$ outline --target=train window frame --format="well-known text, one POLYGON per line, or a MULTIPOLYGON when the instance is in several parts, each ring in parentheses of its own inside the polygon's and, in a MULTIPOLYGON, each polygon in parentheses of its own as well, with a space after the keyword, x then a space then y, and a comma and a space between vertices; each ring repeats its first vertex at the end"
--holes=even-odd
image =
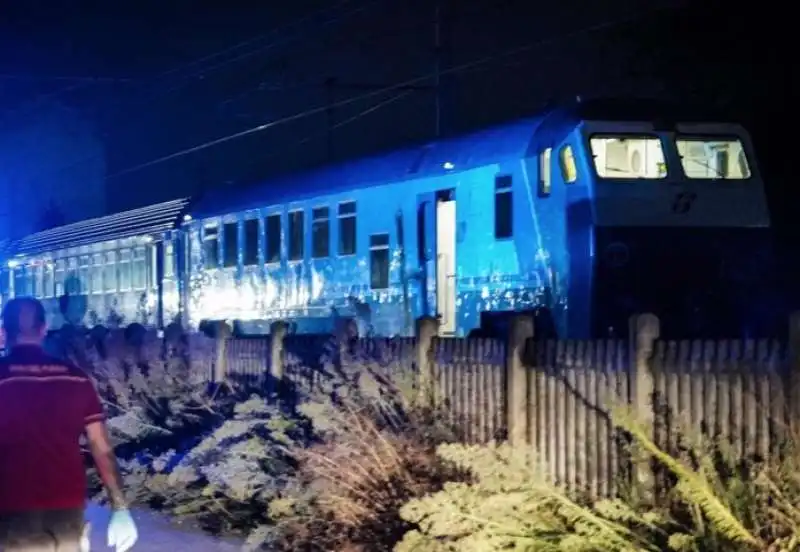
POLYGON ((222 255, 221 264, 223 268, 234 268, 238 267, 239 249, 239 224, 238 220, 230 220, 221 224, 222 244, 222 255))
POLYGON ((370 248, 369 261, 369 277, 371 290, 380 291, 386 290, 390 288, 391 255, 390 250, 390 235, 387 231, 369 235, 369 244, 370 248), (376 286, 376 281, 375 270, 378 265, 379 254, 382 258, 385 254, 385 262, 379 265, 381 271, 376 286))
POLYGON ((261 225, 258 217, 247 217, 242 222, 242 266, 257 266, 259 263, 259 259, 261 251, 261 225))
POLYGON ((283 221, 282 212, 269 212, 264 217, 265 247, 265 253, 264 262, 268 265, 279 265, 282 259, 283 221), (275 224, 276 228, 270 226, 275 224))
POLYGON ((499 174, 495 176, 494 185, 494 238, 499 241, 512 239, 514 235, 514 221, 515 223, 514 210, 513 177, 511 174, 499 174), (501 217, 501 210, 507 210, 506 217, 501 217))
POLYGON ((305 209, 301 208, 287 210, 287 262, 294 263, 302 262, 305 258, 305 247, 306 231, 305 226, 306 222, 305 209))
POLYGON ((220 229, 218 224, 209 224, 204 226, 201 239, 202 243, 202 248, 203 266, 205 270, 211 270, 218 269, 221 261, 219 253, 220 243, 220 229), (208 254, 213 251, 213 258, 208 254), (213 247, 208 243, 213 241, 213 247))
POLYGON ((337 253, 339 257, 349 257, 357 255, 358 245, 358 222, 357 218, 358 214, 357 202, 353 200, 338 201, 337 208, 337 224, 338 228, 337 245, 337 253), (352 239, 347 244, 345 241, 345 228, 347 228, 347 235, 352 235, 352 239), (345 245, 350 245, 350 247, 345 247, 345 245))
POLYGON ((718 135, 700 134, 676 133, 673 139, 673 143, 675 150, 680 162, 680 167, 683 177, 689 180, 695 181, 734 182, 748 182, 754 178, 749 149, 741 137, 734 134, 722 134, 718 135), (742 172, 742 159, 748 175, 740 178, 718 177, 706 177, 690 176, 687 171, 679 142, 686 142, 715 143, 724 142, 735 143, 739 145, 740 150, 734 161, 729 155, 726 161, 728 166, 735 164, 742 172))
POLYGON ((562 178, 565 184, 574 184, 578 179, 578 168, 572 145, 567 143, 567 144, 562 145, 559 151, 559 166, 562 178), (567 164, 567 157, 571 162, 571 167, 572 171, 570 175, 567 164))
POLYGON ((319 205, 312 208, 311 225, 311 257, 314 259, 322 259, 330 257, 331 248, 330 245, 331 240, 330 223, 330 214, 331 208, 327 205, 319 205), (322 234, 318 239, 318 233, 322 234))
POLYGON ((538 197, 543 198, 549 197, 552 192, 552 147, 548 147, 537 155, 538 164, 537 187, 537 193, 538 197))
POLYGON ((605 181, 624 183, 631 183, 643 181, 662 181, 666 179, 670 176, 670 168, 667 156, 664 137, 657 133, 635 132, 598 132, 590 134, 587 138, 587 145, 588 151, 591 156, 591 165, 595 176, 599 179, 605 181), (659 145, 662 159, 657 164, 659 167, 659 176, 629 176, 613 175, 615 176, 602 175, 598 167, 598 155, 595 151, 593 141, 598 139, 650 140, 654 141, 659 145))

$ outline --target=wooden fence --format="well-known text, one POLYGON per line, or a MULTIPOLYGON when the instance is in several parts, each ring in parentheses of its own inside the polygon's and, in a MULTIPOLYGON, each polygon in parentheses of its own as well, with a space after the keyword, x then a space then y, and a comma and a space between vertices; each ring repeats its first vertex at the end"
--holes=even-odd
MULTIPOLYGON (((632 318, 631 341, 609 340, 571 341, 536 341, 531 318, 515 317, 507 340, 469 338, 438 338, 436 320, 420 319, 416 339, 362 339, 357 342, 358 355, 343 355, 339 361, 377 364, 394 373, 412 374, 420 389, 430 389, 430 397, 463 431, 468 442, 483 442, 493 439, 508 439, 514 444, 534 447, 549 469, 554 480, 603 496, 613 493, 618 475, 628 467, 618 432, 608 415, 614 405, 629 404, 644 421, 653 421, 654 438, 664 446, 674 442, 678 423, 728 439, 741 455, 765 455, 775 452, 792 420, 797 420, 800 404, 800 316, 791 318, 789 344, 772 340, 660 341, 658 317, 647 314, 632 318)), ((285 378, 301 384, 312 384, 340 346, 334 336, 288 336, 278 322, 270 339, 223 339, 218 342, 216 377, 245 377, 254 381, 285 378)))

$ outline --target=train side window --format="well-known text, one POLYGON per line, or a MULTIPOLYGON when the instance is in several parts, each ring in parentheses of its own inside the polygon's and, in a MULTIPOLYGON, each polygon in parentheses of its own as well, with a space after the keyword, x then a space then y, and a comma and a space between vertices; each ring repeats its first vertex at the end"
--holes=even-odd
POLYGON ((175 274, 175 256, 174 245, 168 241, 164 246, 163 253, 163 274, 165 278, 173 278, 175 274))
POLYGON ((227 268, 238 266, 238 222, 232 222, 223 224, 223 266, 227 268))
POLYGON ((42 298, 42 269, 41 265, 36 265, 31 267, 33 282, 33 296, 38 298, 42 298))
POLYGON ((64 294, 65 266, 65 259, 59 259, 55 261, 55 296, 59 297, 64 294))
POLYGON ((375 234, 370 236, 370 288, 376 290, 385 289, 389 288, 389 234, 384 233, 380 234, 375 234))
POLYGON ((565 183, 574 183, 577 179, 577 167, 571 146, 567 144, 562 147, 559 154, 560 170, 561 168, 562 177, 565 183))
POLYGON ((338 254, 342 256, 355 255, 357 249, 356 232, 357 228, 356 213, 356 203, 352 201, 340 203, 338 207, 339 241, 338 250, 338 254))
POLYGON ((288 261, 294 261, 302 260, 304 256, 304 212, 301 210, 289 211, 289 242, 288 261))
POLYGON ((252 266, 258 264, 259 250, 259 223, 258 219, 248 219, 244 221, 244 241, 243 264, 245 266, 252 266))
POLYGON ((538 191, 538 197, 548 197, 551 192, 551 158, 552 148, 546 148, 539 156, 539 168, 538 191))
POLYGON ((212 269, 217 268, 219 264, 218 243, 218 227, 207 227, 204 229, 203 240, 203 251, 205 260, 204 265, 206 269, 212 269))
POLYGON ((84 255, 79 257, 79 273, 80 293, 88 293, 90 290, 90 259, 88 255, 84 255))
POLYGON ((324 258, 329 256, 330 252, 330 218, 329 214, 330 210, 328 207, 320 207, 312 209, 312 258, 324 258))
POLYGON ((274 214, 266 216, 266 250, 265 263, 278 263, 281 259, 281 235, 282 227, 280 214, 274 214))
POLYGON ((136 247, 133 251, 133 257, 131 265, 132 271, 132 285, 133 289, 138 290, 146 289, 147 285, 147 261, 145 247, 136 247))
POLYGON ((105 291, 110 292, 116 292, 118 287, 117 276, 117 251, 111 251, 106 253, 106 258, 104 270, 104 281, 105 291))
POLYGON ((513 233, 513 202, 512 179, 511 175, 503 175, 495 177, 495 206, 494 213, 495 217, 494 234, 496 239, 506 239, 512 237, 513 233))
POLYGON ((98 294, 103 293, 104 289, 103 286, 104 268, 103 255, 99 253, 93 255, 92 262, 92 279, 91 277, 92 293, 98 294))
POLYGON ((130 249, 120 249, 120 255, 118 271, 119 279, 119 287, 120 291, 125 291, 130 290, 131 284, 131 253, 130 249))
POLYGON ((43 292, 44 297, 53 297, 54 291, 54 263, 51 261, 47 261, 44 267, 44 271, 43 292))

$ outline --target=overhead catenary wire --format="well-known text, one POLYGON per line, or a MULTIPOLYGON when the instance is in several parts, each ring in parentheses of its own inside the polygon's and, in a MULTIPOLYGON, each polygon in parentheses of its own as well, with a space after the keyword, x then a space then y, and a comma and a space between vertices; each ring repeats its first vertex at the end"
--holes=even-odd
MULTIPOLYGON (((226 143, 246 137, 291 122, 322 113, 331 108, 338 108, 418 84, 435 78, 436 72, 431 72, 381 88, 315 107, 234 133, 142 163, 129 167, 108 175, 106 179, 112 179, 226 143)), ((564 34, 535 41, 495 54, 484 56, 471 61, 441 69, 438 73, 440 76, 458 73, 480 66, 527 52, 535 48, 563 40, 608 29, 638 20, 655 12, 667 10, 672 8, 656 8, 621 19, 617 19, 581 28, 564 34)))

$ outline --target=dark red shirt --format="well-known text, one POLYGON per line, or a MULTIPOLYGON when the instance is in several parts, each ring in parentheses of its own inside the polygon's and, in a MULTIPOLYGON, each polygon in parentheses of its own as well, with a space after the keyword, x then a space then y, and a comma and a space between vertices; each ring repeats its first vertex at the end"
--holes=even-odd
POLYGON ((87 375, 80 369, 47 354, 38 346, 16 346, 7 357, 0 359, 0 513, 36 511, 58 509, 84 508, 86 498, 86 476, 79 440, 87 424, 103 420, 105 416, 97 392, 87 375))

